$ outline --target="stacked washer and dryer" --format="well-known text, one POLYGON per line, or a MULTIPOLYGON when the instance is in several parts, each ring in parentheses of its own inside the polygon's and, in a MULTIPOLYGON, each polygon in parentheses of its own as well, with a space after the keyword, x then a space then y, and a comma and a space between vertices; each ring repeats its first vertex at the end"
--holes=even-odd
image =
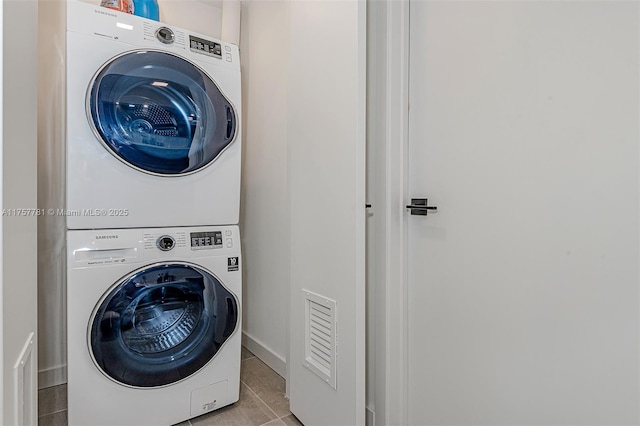
POLYGON ((239 218, 241 152, 240 103, 241 99, 239 52, 236 46, 199 34, 78 1, 67 2, 67 142, 66 151, 68 415, 70 425, 156 425, 177 423, 238 401, 239 395, 241 328, 241 288, 239 218))

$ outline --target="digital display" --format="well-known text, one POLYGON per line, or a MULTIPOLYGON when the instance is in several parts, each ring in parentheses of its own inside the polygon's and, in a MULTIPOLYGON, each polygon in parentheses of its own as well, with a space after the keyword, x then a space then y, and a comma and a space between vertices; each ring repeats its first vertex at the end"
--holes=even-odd
POLYGON ((203 53, 208 55, 217 57, 221 58, 222 56, 220 43, 210 41, 196 37, 190 35, 189 37, 191 50, 203 53))
POLYGON ((216 231, 212 232, 198 232, 190 233, 191 248, 193 249, 222 247, 223 243, 221 231, 216 231))

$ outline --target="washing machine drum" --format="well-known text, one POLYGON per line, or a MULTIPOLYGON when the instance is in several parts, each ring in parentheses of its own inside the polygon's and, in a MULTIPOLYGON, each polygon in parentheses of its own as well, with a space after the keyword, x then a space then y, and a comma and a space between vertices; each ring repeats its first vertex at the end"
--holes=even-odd
POLYGON ((198 371, 211 360, 234 331, 238 322, 237 299, 211 273, 195 265, 184 263, 173 263, 149 266, 133 273, 116 284, 106 295, 95 311, 90 325, 89 340, 92 356, 96 364, 104 374, 121 384, 145 388, 163 386, 183 380, 198 371))
POLYGON ((115 157, 137 170, 156 175, 175 176, 193 173, 210 164, 233 141, 236 129, 236 114, 232 105, 209 75, 194 64, 173 54, 157 51, 134 51, 114 58, 104 65, 95 76, 87 94, 87 106, 90 124, 98 138, 115 157))

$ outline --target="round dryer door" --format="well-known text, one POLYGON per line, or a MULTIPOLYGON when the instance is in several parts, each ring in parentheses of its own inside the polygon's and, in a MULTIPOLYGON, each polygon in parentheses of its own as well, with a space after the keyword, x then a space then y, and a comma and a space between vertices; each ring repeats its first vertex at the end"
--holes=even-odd
POLYGON ((110 289, 95 311, 89 326, 89 343, 94 361, 104 374, 121 384, 146 388, 168 385, 185 379, 205 366, 214 356, 234 331, 238 322, 237 299, 212 274, 197 266, 185 263, 172 263, 152 265, 139 270, 124 278, 110 289))
POLYGON ((233 141, 236 129, 236 115, 233 107, 210 77, 196 65, 176 55, 159 51, 146 50, 127 53, 114 58, 104 65, 95 76, 87 95, 87 106, 90 123, 99 139, 114 156, 135 169, 156 175, 175 176, 193 173, 210 164, 233 141))

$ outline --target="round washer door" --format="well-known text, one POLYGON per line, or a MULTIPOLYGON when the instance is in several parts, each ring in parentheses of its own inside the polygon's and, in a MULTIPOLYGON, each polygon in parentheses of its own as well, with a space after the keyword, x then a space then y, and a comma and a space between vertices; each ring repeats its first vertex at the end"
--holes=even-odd
POLYGON ((103 373, 117 382, 129 386, 146 388, 169 385, 189 377, 208 363, 234 331, 238 322, 237 300, 211 273, 195 265, 186 263, 171 263, 148 266, 125 277, 111 288, 96 309, 89 325, 89 344, 94 361, 103 373))
POLYGON ((94 78, 87 95, 87 107, 90 124, 98 138, 115 157, 137 170, 156 175, 177 176, 193 173, 212 163, 221 152, 233 141, 236 130, 236 114, 232 105, 225 97, 211 77, 194 64, 176 55, 160 51, 147 50, 130 52, 113 58, 100 69, 94 78))

